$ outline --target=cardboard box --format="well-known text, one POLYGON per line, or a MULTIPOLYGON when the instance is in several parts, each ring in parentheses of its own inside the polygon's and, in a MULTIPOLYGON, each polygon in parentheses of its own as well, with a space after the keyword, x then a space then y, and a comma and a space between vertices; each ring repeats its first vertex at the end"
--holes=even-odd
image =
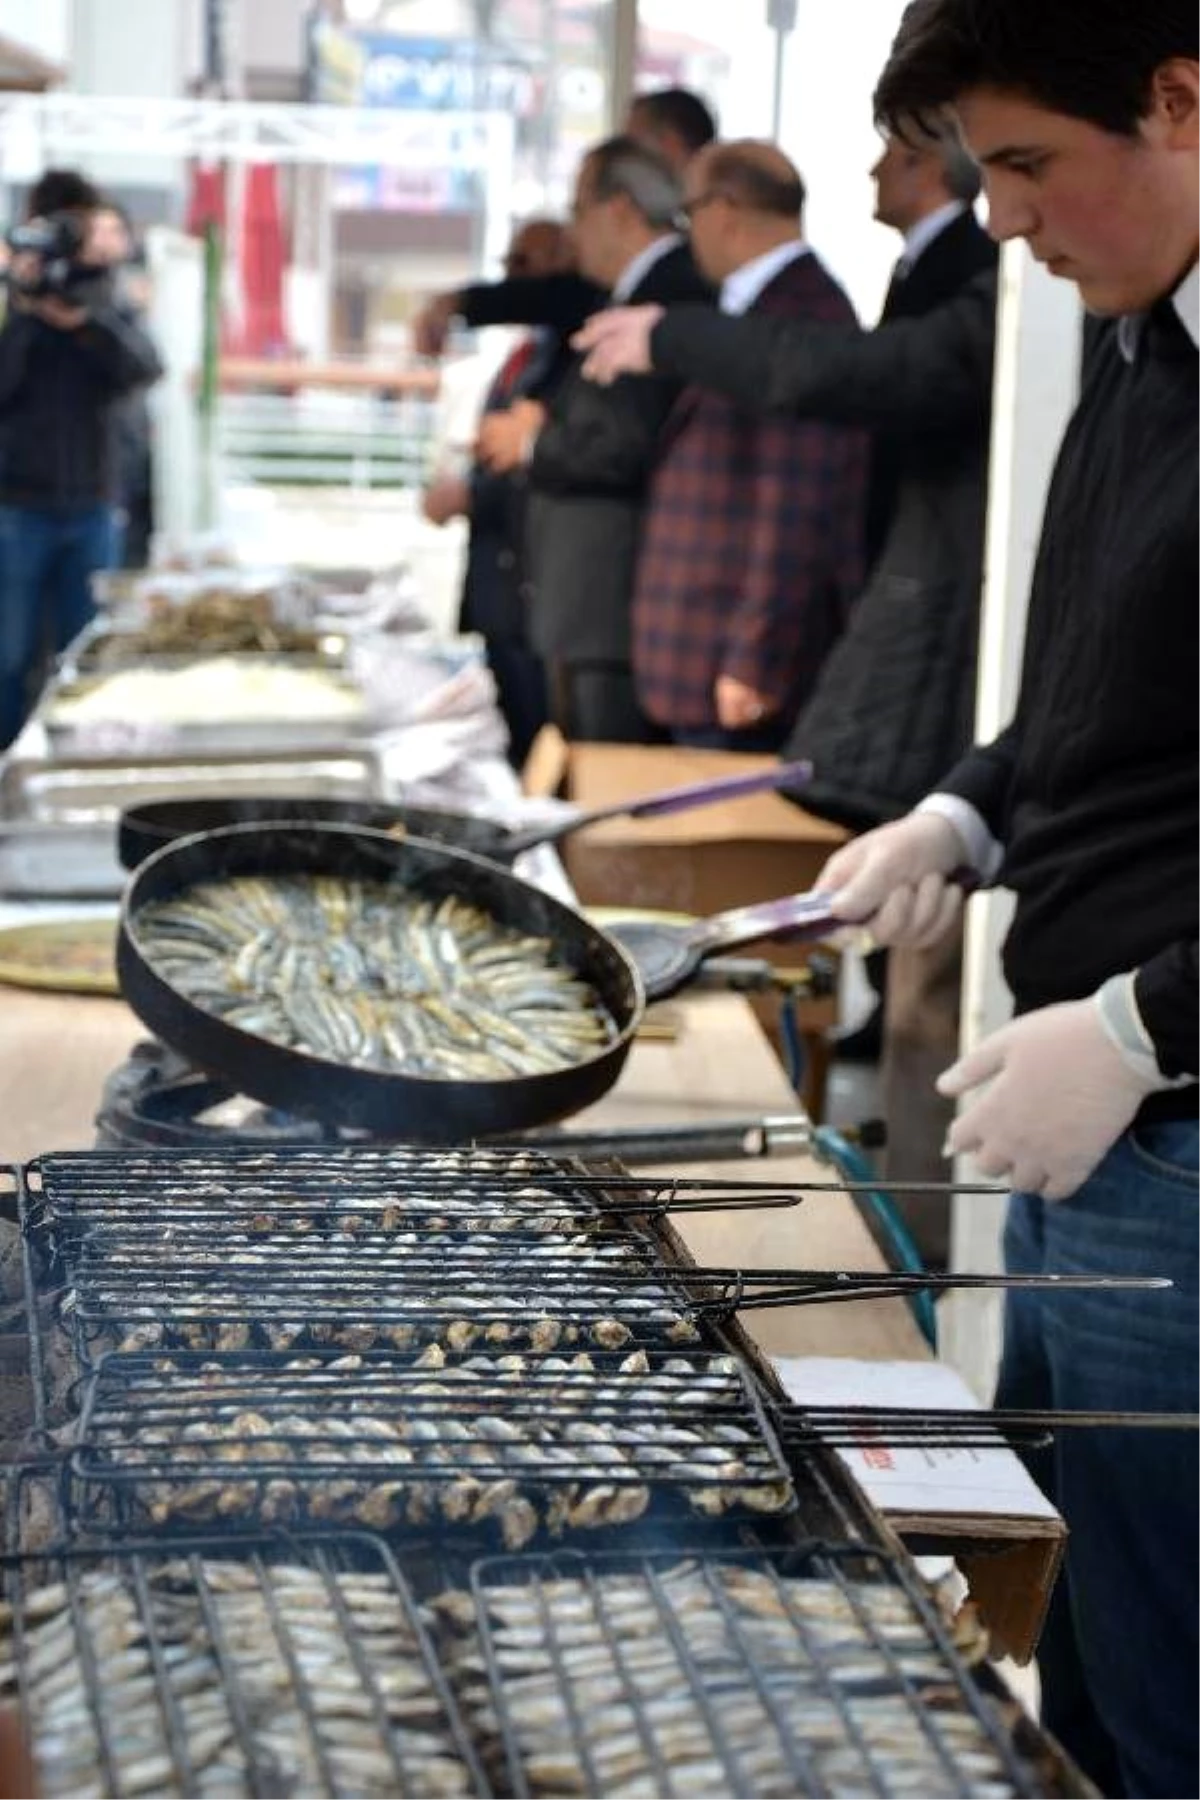
MULTIPOLYGON (((994 1652, 1026 1664, 1033 1656, 1065 1548, 1068 1528, 1011 1449, 997 1441, 997 1448, 895 1447, 864 1425, 856 1445, 837 1452, 850 1474, 911 1553, 954 1557, 987 1627, 994 1652)), ((787 1393, 802 1404, 918 1407, 932 1414, 942 1409, 978 1408, 978 1401, 955 1370, 931 1357, 918 1361, 874 1362, 836 1356, 776 1359, 776 1371, 787 1393)))
MULTIPOLYGON (((804 890, 814 884, 828 856, 847 839, 844 830, 814 818, 778 795, 767 794, 659 818, 609 820, 565 841, 563 848, 568 875, 583 904, 636 907, 703 915, 804 890)), ((585 808, 607 805, 690 782, 773 767, 777 758, 685 749, 582 743, 568 747, 566 783, 568 797, 585 808)))
MULTIPOLYGON (((562 852, 568 875, 582 904, 702 916, 807 889, 815 883, 829 854, 847 839, 845 832, 812 816, 772 792, 659 818, 608 820, 564 841, 562 852)), ((566 746, 566 795, 585 808, 605 806, 693 782, 776 767, 778 758, 660 746, 652 747, 583 743, 566 746)), ((802 1101, 814 1118, 823 1117, 829 1062, 826 1034, 837 1022, 837 995, 801 999, 797 1016, 806 1054, 802 1101)), ((785 967, 803 966, 811 952, 808 946, 781 941, 746 947, 745 954, 785 967)), ((777 996, 752 996, 749 1003, 781 1062, 787 1059, 780 1034, 777 996)))

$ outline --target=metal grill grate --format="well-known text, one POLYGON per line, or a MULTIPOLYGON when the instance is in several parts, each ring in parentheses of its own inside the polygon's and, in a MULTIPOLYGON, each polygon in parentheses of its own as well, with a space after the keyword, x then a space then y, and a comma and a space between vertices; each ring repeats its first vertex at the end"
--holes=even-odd
POLYGON ((64 1464, 61 1456, 44 1455, 0 1465, 0 1552, 5 1558, 42 1551, 63 1541, 65 1533, 61 1499, 64 1464))
POLYGON ((173 1526, 223 1520, 227 1525, 338 1522, 391 1531, 408 1527, 481 1527, 515 1550, 535 1538, 644 1522, 653 1531, 696 1518, 724 1520, 780 1517, 795 1504, 785 1464, 749 1378, 734 1357, 485 1357, 449 1358, 428 1352, 419 1357, 193 1358, 107 1358, 89 1391, 72 1466, 84 1525, 173 1526))
POLYGON ((297 1537, 251 1543, 237 1562, 225 1560, 220 1540, 193 1538, 171 1548, 132 1545, 10 1561, 4 1571, 8 1604, 0 1697, 18 1699, 43 1794, 310 1795, 412 1796, 482 1794, 489 1791, 409 1591, 385 1547, 365 1535, 315 1543, 297 1537))
POLYGON ((459 1653, 457 1677, 466 1712, 507 1771, 505 1784, 518 1794, 651 1794, 663 1796, 854 1795, 995 1796, 1040 1792, 926 1597, 885 1557, 821 1551, 680 1557, 524 1558, 478 1564, 471 1584, 481 1646, 468 1639, 459 1653))

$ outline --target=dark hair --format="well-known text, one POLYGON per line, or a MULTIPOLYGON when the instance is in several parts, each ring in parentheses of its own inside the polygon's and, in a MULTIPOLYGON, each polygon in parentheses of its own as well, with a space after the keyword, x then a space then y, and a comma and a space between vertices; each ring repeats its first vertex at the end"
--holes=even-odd
POLYGON ((627 135, 618 135, 603 141, 587 153, 586 162, 595 199, 600 201, 626 196, 649 225, 659 227, 675 225, 682 205, 682 193, 678 179, 668 163, 656 152, 627 135))
POLYGON ((684 87, 676 86, 634 95, 630 111, 637 109, 655 128, 670 131, 682 141, 693 154, 714 140, 717 134, 716 120, 712 111, 699 95, 684 87))
POLYGON ((103 204, 102 196, 97 188, 78 171, 67 169, 51 169, 46 171, 30 189, 26 198, 26 215, 29 219, 44 217, 57 212, 79 210, 95 210, 103 204))
MULTIPOLYGON (((774 216, 798 220, 803 210, 806 194, 802 178, 793 167, 789 176, 765 166, 763 161, 754 154, 755 146, 745 147, 736 143, 718 146, 707 160, 706 175, 713 188, 725 193, 730 199, 748 208, 774 216)), ((780 165, 786 164, 786 159, 779 153, 780 165)))
POLYGON ((1171 56, 1196 58, 1200 52, 1195 0, 910 0, 874 94, 876 122, 903 135, 913 120, 928 127, 938 113, 968 89, 986 86, 1021 94, 1046 109, 1084 120, 1114 134, 1132 135, 1149 109, 1152 73, 1171 56))

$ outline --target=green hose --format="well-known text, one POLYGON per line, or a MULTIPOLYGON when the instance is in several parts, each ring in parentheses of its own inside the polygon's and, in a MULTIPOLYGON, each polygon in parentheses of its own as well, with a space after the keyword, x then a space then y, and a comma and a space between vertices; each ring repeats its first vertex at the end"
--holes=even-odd
MULTIPOLYGON (((826 1125, 814 1129, 814 1140, 818 1149, 832 1161, 847 1180, 865 1184, 865 1190, 857 1191, 856 1198, 863 1200, 878 1222, 890 1246, 895 1266, 912 1273, 924 1273, 924 1264, 918 1249, 892 1198, 883 1190, 874 1185, 874 1172, 866 1158, 838 1132, 826 1125)), ((937 1349, 937 1320, 932 1296, 927 1290, 913 1294, 910 1304, 919 1327, 932 1349, 937 1349)))

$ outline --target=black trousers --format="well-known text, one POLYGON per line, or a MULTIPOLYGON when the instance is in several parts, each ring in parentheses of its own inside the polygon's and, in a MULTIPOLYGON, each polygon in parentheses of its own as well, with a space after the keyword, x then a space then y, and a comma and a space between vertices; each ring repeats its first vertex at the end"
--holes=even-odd
POLYGON ((638 703, 631 665, 615 662, 558 663, 551 674, 552 718, 568 740, 642 744, 668 743, 668 735, 645 716, 638 703))
POLYGON ((498 704, 509 733, 509 760, 518 771, 522 767, 534 739, 549 717, 545 672, 540 659, 524 641, 515 637, 485 637, 487 660, 496 683, 498 704))

